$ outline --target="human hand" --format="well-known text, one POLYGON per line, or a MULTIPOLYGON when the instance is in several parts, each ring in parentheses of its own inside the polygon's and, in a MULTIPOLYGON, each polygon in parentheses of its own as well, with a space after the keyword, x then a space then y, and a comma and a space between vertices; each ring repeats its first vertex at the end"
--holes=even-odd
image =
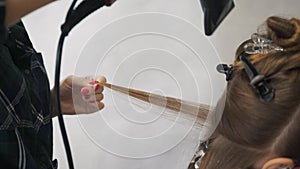
MULTIPOLYGON (((98 81, 105 84, 106 80, 104 76, 101 77, 97 80, 92 79, 89 77, 83 77, 69 76, 64 80, 60 86, 60 90, 61 108, 64 115, 87 114, 93 113, 102 109, 103 109, 104 105, 102 102, 103 96, 102 92, 104 88, 97 83, 98 81)), ((51 91, 53 110, 52 115, 54 118, 57 114, 57 109, 55 106, 54 91, 51 91)))

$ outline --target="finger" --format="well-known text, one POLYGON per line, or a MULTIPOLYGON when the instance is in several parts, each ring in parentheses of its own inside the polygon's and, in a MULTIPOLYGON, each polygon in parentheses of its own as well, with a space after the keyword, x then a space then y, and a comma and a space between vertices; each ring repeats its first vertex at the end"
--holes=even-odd
POLYGON ((98 103, 96 101, 92 101, 87 103, 90 107, 89 109, 91 112, 92 113, 98 111, 99 109, 98 103))
POLYGON ((100 94, 96 94, 96 101, 98 101, 98 102, 102 100, 103 100, 104 97, 102 93, 100 94))
POLYGON ((91 103, 96 101, 94 97, 95 96, 89 95, 82 95, 82 100, 86 102, 91 103))
POLYGON ((94 90, 92 86, 86 86, 88 87, 83 87, 81 90, 82 100, 84 100, 86 102, 95 101, 95 94, 94 90))
POLYGON ((92 95, 82 95, 82 99, 87 102, 91 102, 90 103, 92 102, 99 101, 103 100, 104 96, 102 93, 98 93, 100 94, 92 95))
POLYGON ((92 86, 97 83, 99 83, 99 81, 94 78, 90 76, 81 77, 73 76, 73 84, 78 87, 81 87, 92 86))
POLYGON ((99 83, 99 81, 92 79, 91 79, 89 83, 90 85, 94 85, 98 83, 99 83))
POLYGON ((72 81, 74 86, 80 87, 84 87, 89 85, 88 84, 91 80, 92 78, 88 76, 84 77, 73 76, 73 77, 72 81))
POLYGON ((103 76, 99 76, 96 78, 91 78, 90 82, 88 83, 92 85, 93 85, 97 83, 106 83, 106 78, 103 76))
POLYGON ((101 76, 98 80, 100 83, 105 84, 106 82, 106 78, 103 76, 101 76))
POLYGON ((100 110, 104 108, 104 103, 100 102, 94 102, 96 101, 88 103, 93 107, 97 109, 98 110, 93 110, 95 111, 100 110))
POLYGON ((97 103, 99 110, 103 109, 104 107, 104 103, 100 102, 97 102, 97 103))
POLYGON ((88 95, 93 95, 95 93, 94 90, 93 86, 86 86, 81 89, 81 94, 85 96, 88 95))
POLYGON ((93 87, 93 88, 95 92, 95 94, 99 94, 103 92, 104 88, 103 86, 97 83, 98 84, 94 84, 93 87))

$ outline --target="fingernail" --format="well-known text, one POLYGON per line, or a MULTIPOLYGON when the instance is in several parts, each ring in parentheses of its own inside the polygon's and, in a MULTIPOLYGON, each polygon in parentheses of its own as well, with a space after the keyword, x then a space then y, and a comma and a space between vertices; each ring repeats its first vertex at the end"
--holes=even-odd
POLYGON ((95 84, 94 86, 94 90, 97 91, 100 87, 100 85, 99 84, 95 84))
POLYGON ((89 93, 89 89, 85 88, 84 87, 81 91, 82 94, 85 95, 89 93))

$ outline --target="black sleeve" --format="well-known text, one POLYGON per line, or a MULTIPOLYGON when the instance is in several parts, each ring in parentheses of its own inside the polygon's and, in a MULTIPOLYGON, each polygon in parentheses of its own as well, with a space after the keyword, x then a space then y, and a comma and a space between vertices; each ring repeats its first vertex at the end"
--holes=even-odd
POLYGON ((5 7, 6 3, 5 5, 5 0, 0 0, 0 44, 2 44, 6 41, 7 37, 7 29, 5 25, 5 16, 6 12, 5 8, 6 9, 5 7))

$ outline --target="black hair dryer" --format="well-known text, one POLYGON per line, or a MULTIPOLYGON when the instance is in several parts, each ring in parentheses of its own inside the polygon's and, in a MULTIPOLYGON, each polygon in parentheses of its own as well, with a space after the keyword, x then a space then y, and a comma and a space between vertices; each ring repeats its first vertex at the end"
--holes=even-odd
POLYGON ((208 36, 212 35, 213 33, 227 15, 234 7, 235 6, 233 0, 200 0, 200 1, 204 15, 204 20, 205 34, 208 36))

